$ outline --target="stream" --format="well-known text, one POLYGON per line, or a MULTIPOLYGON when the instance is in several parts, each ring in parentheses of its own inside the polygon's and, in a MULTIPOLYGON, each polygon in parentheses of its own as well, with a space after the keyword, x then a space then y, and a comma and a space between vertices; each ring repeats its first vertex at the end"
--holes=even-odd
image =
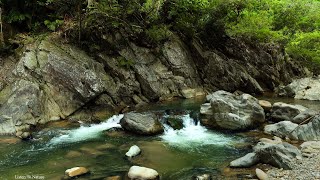
MULTIPOLYGON (((35 140, 12 143, 3 143, 7 137, 0 137, 0 175, 1 179, 8 180, 14 179, 18 176, 35 176, 48 180, 61 179, 64 175, 65 170, 77 166, 83 166, 88 168, 91 173, 77 179, 90 179, 94 180, 103 179, 110 176, 124 176, 132 165, 137 165, 152 168, 158 171, 162 179, 175 180, 191 179, 193 176, 209 173, 218 179, 223 179, 222 171, 227 166, 229 162, 244 155, 251 150, 248 146, 240 146, 243 144, 254 144, 253 137, 248 137, 235 133, 225 133, 207 129, 201 125, 194 115, 199 113, 200 104, 204 103, 204 99, 196 99, 192 100, 181 100, 173 101, 168 103, 156 104, 137 110, 140 112, 152 112, 161 118, 165 131, 163 134, 156 136, 139 136, 131 134, 118 130, 121 126, 118 124, 123 115, 115 115, 104 122, 97 124, 85 124, 77 125, 66 122, 54 122, 39 131, 34 133, 35 140), (172 115, 183 120, 183 128, 179 130, 175 130, 165 123, 165 119, 172 115), (140 155, 131 159, 126 158, 125 154, 132 145, 138 145, 142 151, 140 155)), ((319 103, 314 104, 307 101, 298 102, 303 105, 309 104, 309 107, 319 107, 319 103)), ((278 101, 289 102, 290 100, 282 99, 278 101)), ((275 99, 265 97, 265 99, 275 101, 275 99)))

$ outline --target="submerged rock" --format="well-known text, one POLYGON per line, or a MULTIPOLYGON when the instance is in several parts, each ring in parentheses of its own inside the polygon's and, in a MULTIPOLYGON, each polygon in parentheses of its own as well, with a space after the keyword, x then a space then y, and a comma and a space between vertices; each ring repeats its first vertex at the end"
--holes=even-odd
POLYGON ((164 130, 162 125, 154 114, 149 113, 145 114, 137 113, 126 113, 123 118, 120 122, 121 126, 127 131, 143 135, 153 135, 162 133, 164 130))
POLYGON ((260 126, 258 125, 265 121, 265 116, 263 108, 259 104, 258 100, 252 96, 248 94, 243 94, 239 96, 230 93, 225 91, 218 91, 207 96, 207 100, 211 101, 210 102, 210 107, 206 104, 202 105, 200 112, 206 116, 209 119, 201 122, 204 124, 211 127, 215 128, 219 127, 224 129, 237 130, 250 128, 260 126))
POLYGON ((294 105, 288 104, 281 102, 276 102, 278 103, 274 103, 271 110, 271 116, 272 120, 279 122, 280 121, 292 121, 294 117, 295 117, 298 115, 302 112, 306 111, 307 109, 306 107, 299 105, 294 105))
POLYGON ((174 130, 178 130, 183 128, 183 120, 179 118, 175 117, 169 117, 168 119, 167 117, 167 122, 174 130))
POLYGON ((131 146, 129 150, 125 155, 130 158, 131 158, 140 154, 141 152, 140 148, 136 145, 132 145, 134 146, 131 146))
POLYGON ((65 174, 69 177, 74 177, 86 174, 90 171, 84 167, 73 167, 75 168, 67 169, 65 172, 65 174))
POLYGON ((157 180, 159 179, 159 175, 158 172, 153 169, 144 167, 137 166, 133 166, 129 169, 128 176, 131 179, 148 180, 157 180))

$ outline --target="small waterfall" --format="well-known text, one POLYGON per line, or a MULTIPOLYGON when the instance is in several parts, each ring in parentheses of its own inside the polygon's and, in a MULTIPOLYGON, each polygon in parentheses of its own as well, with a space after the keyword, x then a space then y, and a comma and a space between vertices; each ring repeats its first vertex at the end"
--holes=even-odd
POLYGON ((64 143, 77 142, 95 138, 99 136, 102 131, 107 130, 113 128, 121 128, 120 121, 123 117, 125 115, 121 114, 119 115, 115 115, 110 118, 105 122, 99 124, 95 124, 88 127, 82 126, 80 128, 72 130, 64 131, 62 131, 63 134, 59 136, 52 138, 48 144, 51 145, 59 144, 64 143))
POLYGON ((187 115, 183 115, 182 118, 184 128, 183 128, 179 130, 174 130, 173 128, 166 124, 164 124, 165 130, 164 134, 161 137, 164 141, 170 143, 168 144, 175 145, 181 147, 187 147, 203 145, 208 145, 212 144, 217 145, 222 145, 220 146, 231 144, 229 143, 235 140, 231 137, 220 133, 210 131, 203 126, 198 122, 195 122, 195 120, 191 118, 189 114, 187 115))

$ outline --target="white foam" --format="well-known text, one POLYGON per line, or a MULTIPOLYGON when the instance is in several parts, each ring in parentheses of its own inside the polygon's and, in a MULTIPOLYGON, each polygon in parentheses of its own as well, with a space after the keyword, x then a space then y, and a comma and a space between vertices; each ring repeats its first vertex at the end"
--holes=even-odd
POLYGON ((77 142, 86 140, 96 138, 99 136, 102 131, 107 130, 113 128, 121 128, 120 121, 123 117, 125 115, 121 114, 119 115, 115 115, 110 118, 105 122, 99 124, 95 124, 88 127, 82 126, 80 128, 72 130, 64 131, 62 131, 62 135, 52 138, 48 144, 51 145, 64 143, 77 142))
POLYGON ((165 129, 165 133, 161 137, 164 141, 170 143, 168 144, 175 145, 181 147, 186 147, 204 145, 214 144, 215 145, 221 145, 221 146, 229 144, 235 140, 231 137, 227 136, 223 134, 210 131, 203 126, 200 125, 200 123, 195 123, 195 121, 189 116, 191 115, 185 115, 182 117, 184 128, 179 130, 175 130, 169 126, 165 124, 164 125, 165 129))

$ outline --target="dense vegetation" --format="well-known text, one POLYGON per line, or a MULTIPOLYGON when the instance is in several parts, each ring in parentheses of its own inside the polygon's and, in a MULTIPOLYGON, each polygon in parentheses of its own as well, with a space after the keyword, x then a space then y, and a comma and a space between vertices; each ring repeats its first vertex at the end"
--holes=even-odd
POLYGON ((195 37, 209 40, 216 37, 220 38, 226 36, 239 38, 251 43, 276 43, 285 47, 287 53, 292 57, 303 62, 312 62, 320 64, 320 0, 314 0, 87 0, 0 0, 0 4, 2 11, 2 19, 4 30, 3 34, 6 43, 17 31, 34 34, 54 31, 63 35, 66 39, 77 41, 81 46, 86 47, 91 51, 102 50, 102 43, 109 43, 109 47, 116 48, 127 41, 133 41, 145 46, 155 46, 168 38, 175 32, 186 39, 190 39, 195 37))

